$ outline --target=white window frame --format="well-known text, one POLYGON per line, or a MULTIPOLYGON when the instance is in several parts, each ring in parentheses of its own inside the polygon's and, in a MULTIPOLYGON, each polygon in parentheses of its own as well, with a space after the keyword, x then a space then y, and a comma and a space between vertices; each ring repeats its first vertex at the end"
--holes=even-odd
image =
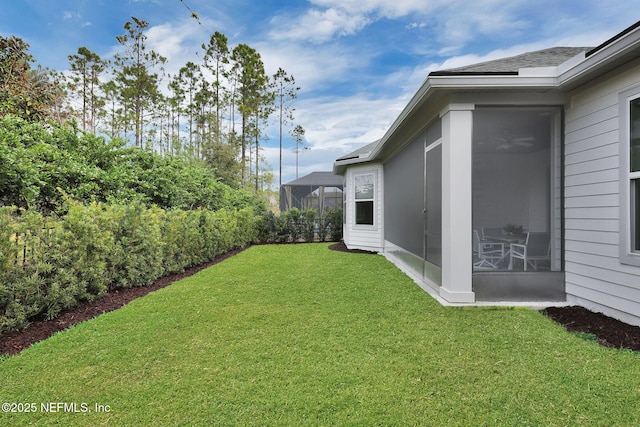
POLYGON ((354 174, 353 178, 354 198, 354 210, 353 215, 354 227, 371 229, 376 227, 376 193, 378 184, 377 179, 377 173, 374 171, 365 171, 354 174), (364 177, 366 176, 371 176, 373 186, 372 197, 370 198, 363 198, 359 199, 357 195, 357 188, 356 182, 359 177, 364 177), (357 204, 361 202, 371 202, 372 206, 372 224, 364 223, 358 223, 357 212, 357 204))
POLYGON ((631 172, 631 134, 630 117, 631 111, 630 106, 632 101, 640 100, 640 85, 620 94, 619 111, 620 133, 620 263, 640 266, 640 250, 633 247, 638 246, 640 242, 635 242, 634 234, 640 212, 634 211, 636 205, 635 198, 636 186, 640 184, 640 172, 631 172))

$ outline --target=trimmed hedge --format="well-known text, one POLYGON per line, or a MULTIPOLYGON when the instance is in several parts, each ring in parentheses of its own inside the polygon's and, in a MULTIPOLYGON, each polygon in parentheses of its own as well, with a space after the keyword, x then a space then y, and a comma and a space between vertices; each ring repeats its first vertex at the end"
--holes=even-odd
POLYGON ((0 207, 0 333, 24 328, 32 317, 43 316, 49 319, 56 317, 62 310, 101 296, 109 290, 148 285, 163 275, 182 271, 188 267, 206 262, 218 255, 249 244, 256 240, 258 232, 258 222, 252 208, 212 211, 201 209, 191 211, 165 210, 156 207, 148 208, 139 203, 124 206, 95 203, 87 205, 70 201, 68 212, 61 218, 46 217, 33 211, 23 211, 13 207, 0 207))
POLYGON ((309 242, 320 241, 338 241, 342 238, 343 228, 343 210, 339 208, 330 208, 325 211, 322 216, 318 215, 315 210, 300 210, 296 208, 292 208, 278 216, 269 211, 264 214, 260 228, 259 240, 263 243, 309 242))

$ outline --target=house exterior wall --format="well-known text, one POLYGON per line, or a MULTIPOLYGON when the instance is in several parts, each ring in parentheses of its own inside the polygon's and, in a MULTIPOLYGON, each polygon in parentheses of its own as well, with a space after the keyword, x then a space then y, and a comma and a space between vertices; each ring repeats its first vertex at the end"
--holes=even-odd
POLYGON ((621 94, 635 87, 640 95, 640 61, 636 62, 608 78, 597 81, 572 93, 569 104, 566 109, 565 138, 565 262, 567 301, 615 317, 632 324, 640 325, 640 267, 622 263, 620 253, 621 231, 625 232, 623 221, 625 214, 620 202, 626 197, 619 171, 628 169, 621 156, 624 150, 628 150, 628 142, 619 136, 626 131, 620 127, 620 115, 627 113, 619 108, 621 94))
MULTIPOLYGON (((441 302, 464 305, 487 301, 471 280, 474 275, 499 290, 500 286, 513 286, 511 272, 473 272, 470 230, 487 219, 473 217, 473 112, 485 107, 506 106, 563 106, 564 113, 558 112, 552 124, 556 142, 548 153, 550 163, 543 177, 552 197, 540 203, 541 191, 529 192, 529 214, 541 220, 529 223, 530 228, 550 228, 552 246, 551 273, 556 274, 567 302, 601 312, 632 324, 640 325, 640 141, 640 31, 637 23, 596 48, 567 57, 556 66, 532 67, 528 63, 517 67, 504 61, 494 61, 495 73, 485 75, 459 69, 430 74, 386 134, 370 153, 340 159, 333 169, 345 174, 345 241, 349 247, 381 251, 388 256, 396 253, 420 260, 412 241, 394 242, 394 227, 385 235, 384 213, 393 219, 394 196, 387 203, 388 209, 384 209, 384 171, 390 179, 386 195, 394 193, 393 167, 386 170, 390 160, 423 130, 427 120, 440 114, 442 129, 440 145, 442 188, 442 252, 440 281, 423 288, 441 302), (374 222, 367 209, 366 226, 355 224, 354 179, 358 173, 373 173, 376 177, 376 209, 374 222)), ((425 284, 425 274, 420 275, 420 262, 405 269, 407 263, 398 255, 396 264, 421 285, 425 284)), ((512 207, 506 206, 502 219, 490 218, 504 222, 512 207)), ((537 284, 527 278, 521 284, 535 288, 537 284)), ((369 196, 370 183, 361 181, 358 188, 366 188, 369 196)))
POLYGON ((381 252, 383 251, 383 237, 384 225, 383 221, 384 203, 384 181, 382 164, 377 164, 354 165, 347 168, 345 178, 345 222, 343 229, 344 241, 348 248, 353 249, 360 249, 381 252), (365 175, 367 174, 374 174, 375 178, 374 187, 374 218, 373 225, 362 225, 356 224, 355 211, 355 177, 359 175, 365 175))

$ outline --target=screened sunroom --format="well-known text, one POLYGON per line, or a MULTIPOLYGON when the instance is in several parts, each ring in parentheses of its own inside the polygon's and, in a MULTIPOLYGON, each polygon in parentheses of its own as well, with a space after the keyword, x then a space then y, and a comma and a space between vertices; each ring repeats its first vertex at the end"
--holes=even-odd
MULTIPOLYGON (((353 247, 383 229, 383 252, 406 272, 449 302, 492 302, 563 301, 565 297, 564 275, 562 271, 562 106, 485 106, 478 104, 466 104, 445 110, 399 150, 386 157, 382 149, 374 159, 383 163, 377 179, 382 178, 384 191, 370 203, 383 202, 384 221, 369 230, 358 224, 357 215, 347 216, 345 242, 353 247)), ((338 170, 345 168, 347 186, 360 176, 357 171, 375 167, 374 161, 351 165, 338 163, 338 170)), ((358 212, 358 198, 347 203, 346 209, 358 212)))
POLYGON ((504 300, 517 301, 540 300, 558 300, 564 297, 563 275, 553 274, 562 270, 562 178, 561 163, 562 109, 558 107, 488 107, 476 106, 473 112, 472 157, 472 211, 473 287, 477 300, 504 300))
POLYGON ((320 216, 329 208, 341 209, 343 204, 343 178, 330 172, 314 172, 290 182, 283 184, 280 189, 280 208, 281 212, 294 208, 301 210, 315 210, 320 216))
MULTIPOLYGON (((462 146, 454 135, 442 142, 442 120, 435 120, 401 151, 385 162, 385 252, 391 256, 415 277, 434 287, 442 286, 443 264, 443 246, 450 255, 449 269, 461 270, 463 260, 471 260, 472 288, 476 301, 553 301, 564 299, 564 279, 562 274, 561 133, 562 108, 541 106, 524 107, 475 105, 470 111, 472 119, 467 125, 471 127, 471 173, 465 170, 457 171, 466 156, 460 151, 462 146), (443 180, 449 183, 455 182, 458 172, 468 176, 471 182, 471 200, 459 199, 466 189, 455 185, 449 190, 443 188, 443 180), (464 223, 453 219, 457 211, 471 209, 471 228, 466 233, 460 229, 464 223), (448 199, 459 198, 448 213, 447 224, 443 234, 443 193, 449 191, 448 199), (471 243, 472 257, 462 256, 466 246, 456 236, 467 236, 471 243), (443 157, 443 143, 449 146, 448 155, 443 157)), ((448 120, 448 126, 459 129, 462 123, 448 120)))

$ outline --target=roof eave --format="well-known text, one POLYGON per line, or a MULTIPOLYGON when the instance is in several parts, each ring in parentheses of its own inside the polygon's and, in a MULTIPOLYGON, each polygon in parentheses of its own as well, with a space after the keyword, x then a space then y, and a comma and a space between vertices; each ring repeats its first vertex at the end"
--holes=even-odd
POLYGON ((364 157, 360 156, 359 157, 349 158, 351 159, 335 160, 333 167, 333 173, 336 175, 343 175, 345 170, 346 170, 347 166, 359 163, 362 163, 367 161, 368 156, 364 157))
POLYGON ((390 127, 370 154, 369 158, 376 158, 382 148, 390 138, 399 128, 417 107, 426 101, 432 92, 433 92, 431 82, 429 77, 427 77, 419 89, 414 95, 390 127))
POLYGON ((434 72, 429 75, 387 131, 383 137, 368 156, 360 156, 356 159, 347 159, 334 163, 334 173, 342 175, 348 165, 376 160, 388 142, 412 115, 414 111, 430 99, 434 93, 445 91, 452 92, 460 90, 502 90, 506 89, 547 90, 565 91, 607 72, 618 64, 640 57, 640 24, 629 28, 602 45, 588 52, 584 52, 555 67, 524 68, 516 72, 452 72, 444 71, 434 72))
POLYGON ((485 90, 490 89, 512 89, 516 88, 549 90, 557 87, 557 78, 555 74, 535 75, 523 76, 519 74, 510 73, 462 73, 458 74, 438 73, 431 73, 386 133, 367 159, 359 161, 358 163, 376 159, 384 146, 419 106, 423 105, 438 90, 452 91, 464 89, 470 90, 479 89, 485 90))
POLYGON ((621 64, 640 57, 640 25, 634 25, 614 38, 606 42, 602 45, 586 53, 584 60, 571 67, 567 68, 558 75, 558 87, 567 90, 576 87, 607 72, 621 64))

